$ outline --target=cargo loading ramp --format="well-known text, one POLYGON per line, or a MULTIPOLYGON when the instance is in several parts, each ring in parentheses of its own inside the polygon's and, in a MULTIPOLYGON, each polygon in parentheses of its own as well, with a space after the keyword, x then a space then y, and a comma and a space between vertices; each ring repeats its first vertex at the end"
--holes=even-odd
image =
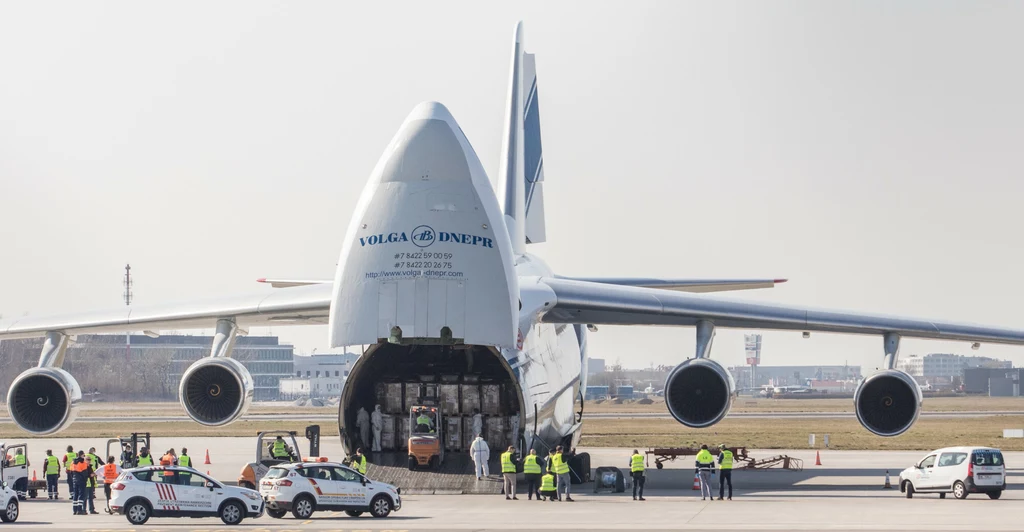
POLYGON ((501 494, 503 486, 499 460, 489 460, 489 476, 477 481, 474 469, 474 463, 467 453, 449 453, 438 469, 409 471, 407 455, 391 452, 369 453, 367 475, 372 480, 388 483, 401 488, 403 494, 501 494))

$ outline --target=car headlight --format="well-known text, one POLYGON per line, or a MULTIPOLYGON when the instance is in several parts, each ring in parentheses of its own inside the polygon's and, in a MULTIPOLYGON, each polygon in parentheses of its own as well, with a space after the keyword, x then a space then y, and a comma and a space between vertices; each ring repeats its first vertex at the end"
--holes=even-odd
POLYGON ((262 500, 262 498, 257 494, 252 493, 248 492, 243 492, 244 496, 251 500, 256 501, 262 500))

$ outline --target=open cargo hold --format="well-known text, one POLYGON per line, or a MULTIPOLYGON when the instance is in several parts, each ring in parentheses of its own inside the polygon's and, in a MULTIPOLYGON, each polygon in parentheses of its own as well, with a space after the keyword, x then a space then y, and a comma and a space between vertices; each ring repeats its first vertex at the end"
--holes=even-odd
MULTIPOLYGON (((512 371, 502 356, 494 348, 477 346, 438 346, 418 345, 410 346, 382 343, 374 346, 357 360, 342 391, 341 410, 344 414, 341 421, 343 441, 348 449, 358 437, 358 428, 355 424, 355 414, 361 406, 371 412, 374 404, 381 404, 384 412, 394 416, 394 450, 407 451, 409 409, 426 394, 437 398, 445 417, 455 417, 461 421, 458 448, 467 450, 473 438, 472 415, 475 410, 493 412, 483 418, 498 416, 506 417, 521 411, 512 371)), ((507 446, 510 437, 508 422, 504 420, 493 439, 507 446)), ((455 445, 454 434, 450 443, 455 445)))

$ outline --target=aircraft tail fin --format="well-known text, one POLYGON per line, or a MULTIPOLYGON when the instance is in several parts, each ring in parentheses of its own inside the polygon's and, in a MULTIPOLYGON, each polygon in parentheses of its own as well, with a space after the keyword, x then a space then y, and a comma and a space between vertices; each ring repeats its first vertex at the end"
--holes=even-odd
POLYGON ((521 21, 515 27, 512 58, 503 135, 501 165, 499 171, 499 191, 506 224, 516 253, 524 253, 526 244, 546 241, 543 189, 543 165, 535 55, 525 53, 523 45, 523 29, 521 21))

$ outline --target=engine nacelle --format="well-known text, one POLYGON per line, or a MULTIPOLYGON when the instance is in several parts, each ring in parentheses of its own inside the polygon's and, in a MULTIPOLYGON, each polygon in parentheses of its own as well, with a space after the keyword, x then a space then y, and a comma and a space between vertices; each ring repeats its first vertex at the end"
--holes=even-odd
POLYGON ((22 429, 35 435, 49 435, 61 431, 73 422, 82 394, 78 383, 70 374, 62 369, 53 367, 37 367, 28 370, 19 375, 10 386, 7 399, 9 413, 14 422, 22 429))
POLYGON ((876 435, 888 437, 899 435, 911 428, 919 415, 922 402, 922 394, 915 380, 909 375, 901 371, 891 369, 880 372, 865 379, 857 388, 854 399, 856 414, 859 422, 868 430, 876 435))
POLYGON ((179 393, 180 402, 190 418, 199 423, 208 426, 222 426, 233 422, 247 410, 251 404, 254 392, 254 384, 251 375, 241 363, 233 359, 225 357, 209 357, 198 361, 190 366, 184 373, 180 382, 179 393))
POLYGON ((686 361, 675 368, 668 376, 664 390, 666 404, 671 415, 683 425, 693 428, 703 428, 711 426, 720 421, 728 414, 735 396, 735 383, 730 373, 718 363, 706 358, 694 358, 686 361))

